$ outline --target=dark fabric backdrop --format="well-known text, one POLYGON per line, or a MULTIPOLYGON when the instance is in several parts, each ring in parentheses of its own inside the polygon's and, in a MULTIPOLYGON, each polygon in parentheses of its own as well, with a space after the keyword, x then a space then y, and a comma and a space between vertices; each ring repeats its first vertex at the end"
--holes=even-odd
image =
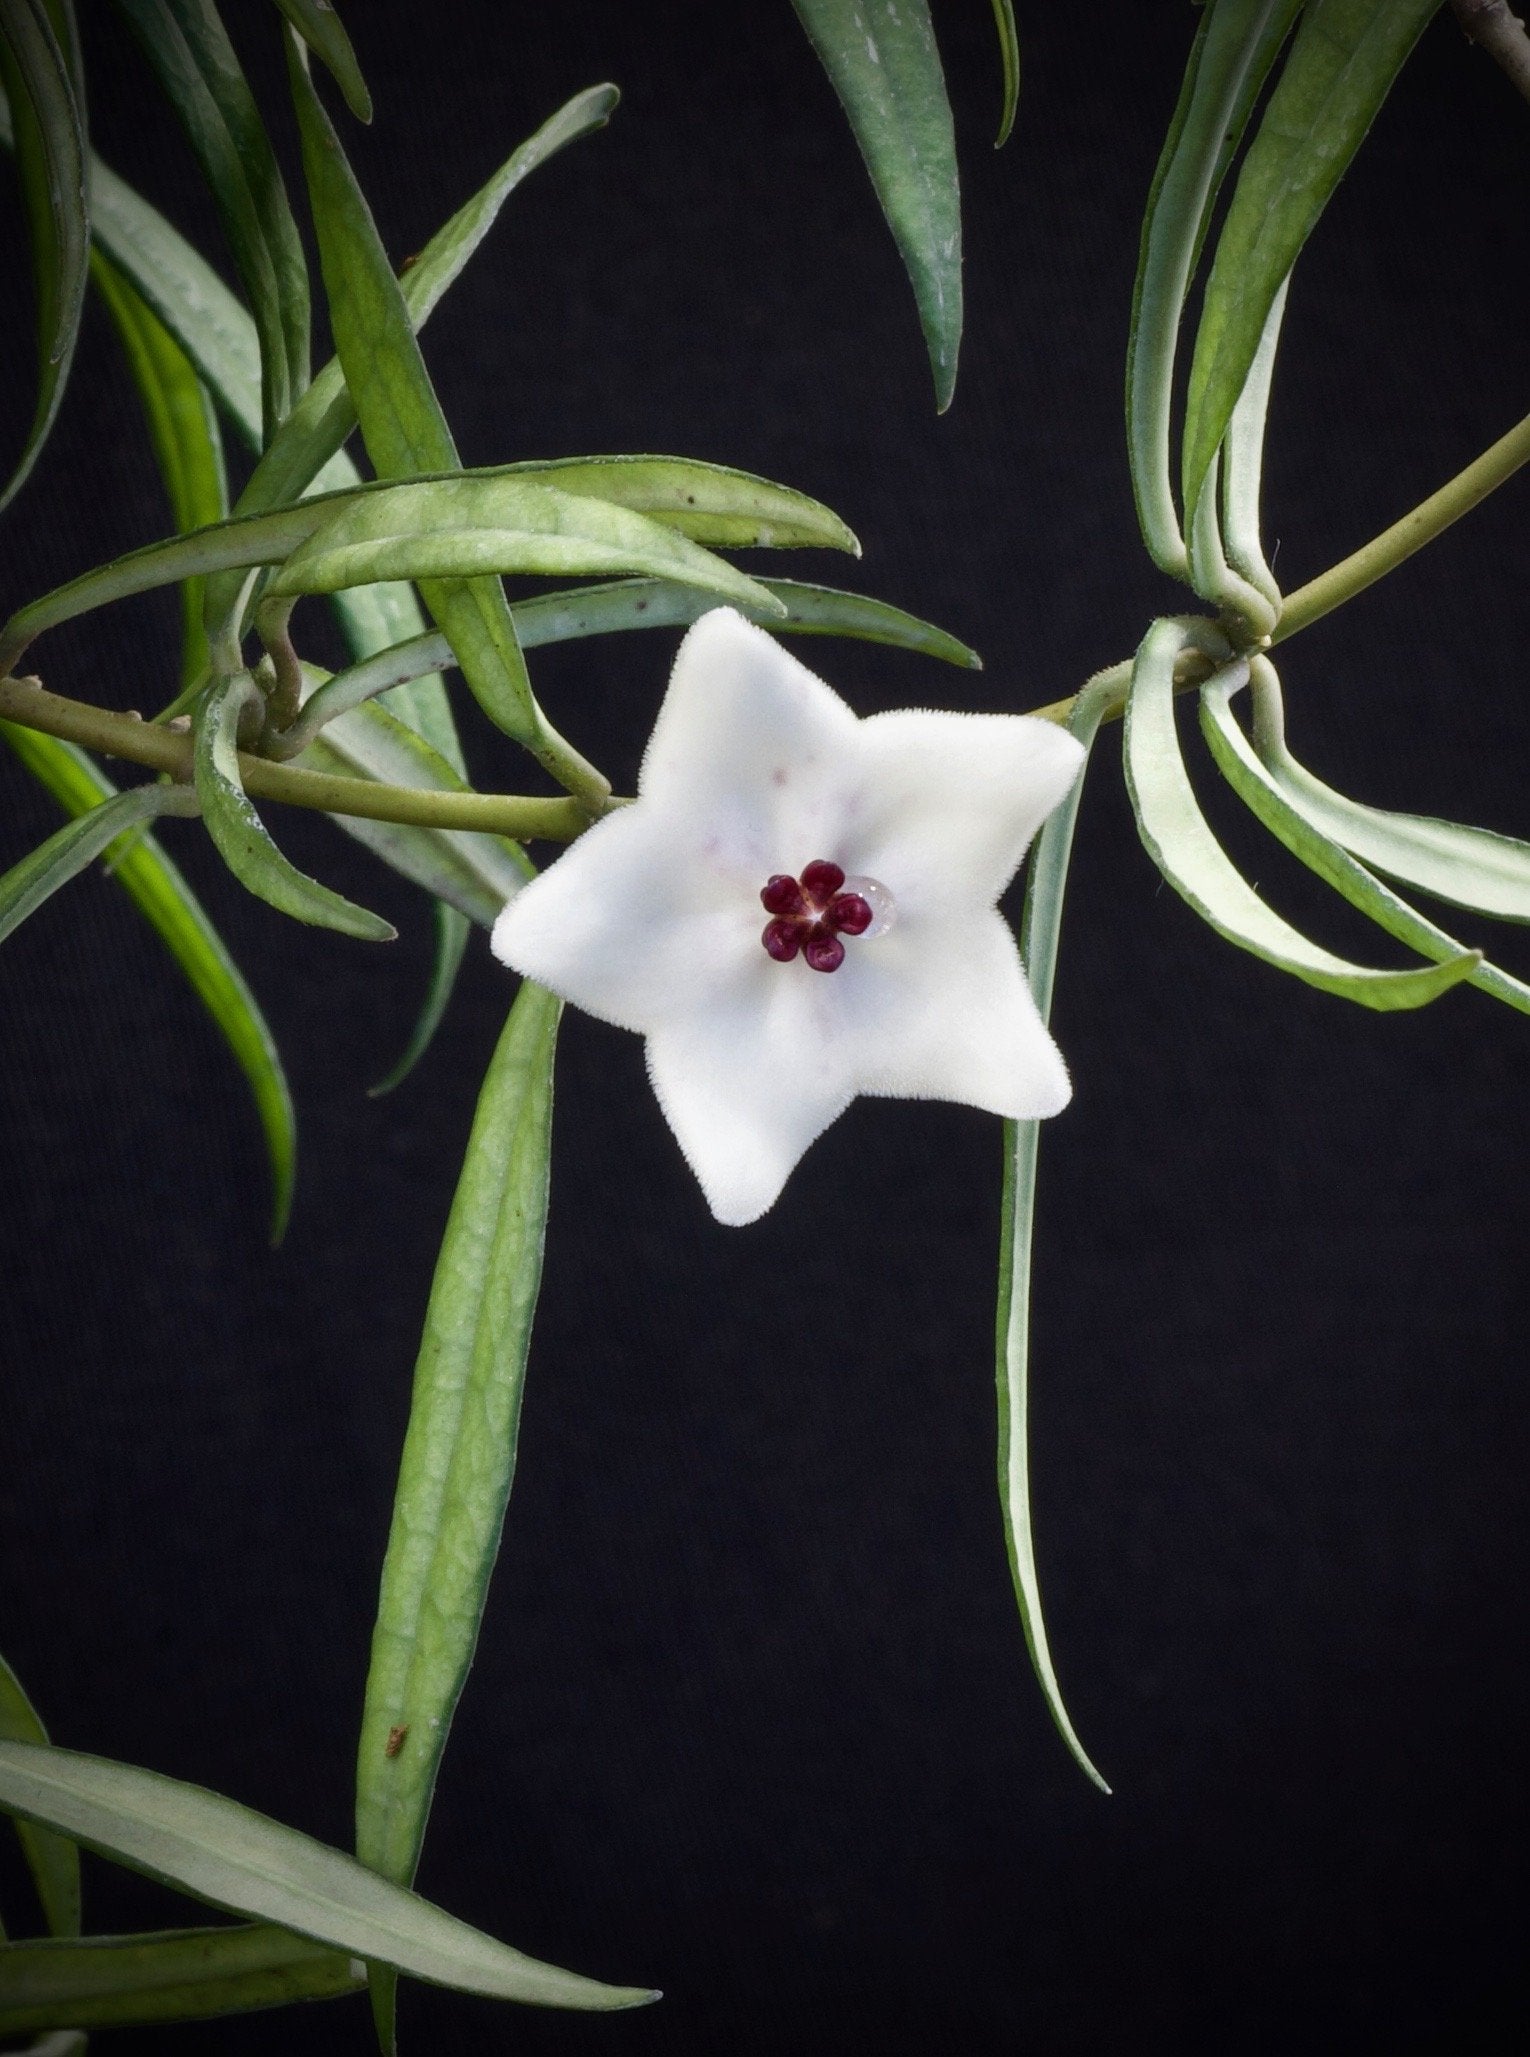
MULTIPOLYGON (((454 1910, 554 1962, 667 1989, 661 2007, 612 2019, 518 2013, 413 1987, 403 2001, 407 2050, 688 2053, 1480 2052, 1525 2048, 1526 1610, 1526 1022, 1465 990, 1420 1014, 1378 1018, 1293 983, 1219 942, 1162 883, 1137 843, 1109 735, 1084 805, 1056 1016, 1077 1099, 1045 1135, 1036 1319, 1035 1494, 1044 1588, 1065 1692, 1116 1797, 1090 1791, 1056 1741, 1028 1672, 995 1508, 991 1347, 998 1125, 968 1110, 862 1102, 812 1151, 774 1214, 747 1232, 713 1225, 645 1086, 638 1040, 571 1016, 560 1057, 552 1226, 514 1496, 479 1653, 447 1755, 420 1883, 454 1910)), ((401 260, 560 99, 609 76, 626 95, 613 125, 536 175, 431 324, 427 354, 466 462, 593 451, 670 450, 745 466, 821 495, 861 533, 865 563, 781 565, 855 583, 953 627, 987 657, 976 676, 848 643, 806 650, 862 711, 914 702, 1013 710, 1064 694, 1179 602, 1140 551, 1122 457, 1121 363, 1141 207, 1195 17, 1189 5, 1021 10, 1026 73, 1015 140, 995 157, 998 65, 982 0, 938 6, 965 172, 969 315, 956 407, 937 421, 909 295, 832 96, 786 4, 537 7, 355 5, 348 12, 379 119, 344 129, 390 248, 401 260)), ((479 939, 437 1047, 394 1098, 365 1097, 411 1025, 430 954, 424 906, 323 821, 271 813, 294 858, 400 922, 386 952, 301 928, 242 896, 180 823, 166 830, 271 1014, 301 1107, 302 1177, 288 1245, 270 1253, 259 1133, 234 1066, 154 939, 108 880, 82 880, 5 946, 0 1101, 6 1191, 1 1641, 62 1742, 198 1779, 343 1845, 369 1626, 418 1328, 476 1089, 512 988, 479 939)), ((1353 548, 1498 436, 1524 408, 1530 112, 1446 19, 1432 26, 1297 275, 1273 411, 1267 516, 1288 588, 1353 548)), ((1366 799, 1530 832, 1530 481, 1521 478, 1407 569, 1285 653, 1293 742, 1315 769, 1366 799)), ((4 607, 165 528, 129 383, 96 306, 56 437, 4 530, 4 607)), ((100 149, 223 263, 183 142, 111 12, 86 6, 100 149)), ((629 787, 676 638, 657 634, 539 653, 537 683, 559 723, 629 787)), ((175 609, 158 600, 104 612, 35 653, 49 684, 115 706, 158 705, 174 663, 175 609)), ((364 2002, 105 2041, 129 2053, 367 2050, 364 2002)), ((1263 889, 1338 947, 1388 952, 1228 806, 1206 802, 1263 889)), ((100 1928, 178 1919, 169 1896, 92 1862, 88 1916, 100 1928)), ((291 161, 270 6, 230 14, 291 161)), ((0 855, 11 862, 57 819, 9 759, 0 855)), ((462 723, 480 783, 524 787, 515 753, 465 703, 462 723)), ((28 319, 5 323, 6 436, 26 417, 28 319)))

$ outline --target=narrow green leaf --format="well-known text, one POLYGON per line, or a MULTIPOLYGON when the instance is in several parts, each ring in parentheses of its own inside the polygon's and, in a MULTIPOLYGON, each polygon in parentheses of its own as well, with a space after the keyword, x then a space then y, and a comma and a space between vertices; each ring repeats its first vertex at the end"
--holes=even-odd
POLYGON ((1249 642, 1269 638, 1278 620, 1278 609, 1263 590, 1238 572, 1225 554, 1218 516, 1218 486, 1224 466, 1224 451, 1217 452, 1207 484, 1193 510, 1188 531, 1189 580, 1196 593, 1222 614, 1242 623, 1249 642))
MULTIPOLYGON (((477 575, 488 573, 514 635, 498 574, 592 575, 634 570, 687 583, 778 616, 781 610, 758 583, 675 530, 629 509, 514 476, 461 475, 395 483, 386 493, 359 493, 341 502, 281 564, 266 589, 271 598, 330 591, 383 579, 408 578, 437 593, 432 605, 461 663, 457 627, 470 623, 469 650, 483 621, 477 575), (472 593, 462 591, 463 580, 475 581, 472 593)), ((250 528, 282 518, 261 515, 250 528)))
MULTIPOLYGON (((1033 1669, 1055 1726, 1078 1766, 1102 1793, 1111 1791, 1084 1749, 1064 1704, 1046 1632, 1035 1552, 1029 1460, 1029 1365, 1030 1287, 1040 1122, 1005 1122, 996 1330, 998 1481, 1011 1574, 1033 1669)), ((1020 945, 1031 990, 1043 1022, 1050 1019, 1063 905, 1075 826, 1088 759, 1069 794, 1044 824, 1029 862, 1020 945)), ((1123 666, 1090 682, 1076 700, 1068 727, 1089 752, 1104 713, 1121 692, 1123 666)))
MULTIPOLYGON (((249 1083, 265 1137, 273 1175, 273 1243, 280 1242, 290 1211, 295 1173, 295 1120, 291 1096, 274 1039, 250 990, 185 879, 152 836, 144 836, 116 863, 112 874, 161 937, 228 1044, 249 1083)), ((71 813, 77 814, 112 798, 118 790, 83 751, 64 741, 2 721, 0 732, 23 762, 71 813)))
MULTIPOLYGON (((303 157, 336 351, 353 399, 369 457, 379 478, 392 479, 453 470, 458 464, 457 450, 428 376, 403 295, 344 151, 289 35, 288 66, 302 140, 303 157)), ((533 695, 498 577, 467 578, 450 572, 421 582, 421 597, 452 644, 469 687, 492 720, 547 761, 571 770, 575 753, 563 757, 533 695)), ((584 765, 594 791, 602 782, 584 765)), ((334 586, 364 582, 339 577, 334 586)), ((375 576, 398 576, 380 567, 375 576)))
MULTIPOLYGON (((221 438, 207 391, 184 351, 130 282, 99 250, 91 251, 91 272, 116 326, 143 405, 151 439, 178 530, 183 533, 218 522, 229 513, 221 438)), ((202 581, 193 578, 182 586, 183 631, 182 684, 204 676, 210 659, 202 618, 202 581)))
POLYGON ((293 918, 366 940, 388 941, 397 937, 392 925, 300 872, 278 851, 244 792, 239 773, 237 737, 240 718, 247 706, 260 704, 260 694, 247 672, 216 680, 204 700, 196 724, 195 779, 208 831, 229 869, 251 893, 293 918))
MULTIPOLYGON (((432 829, 338 815, 330 818, 404 875, 487 928, 533 869, 518 845, 485 832, 432 829)), ((376 702, 369 702, 329 724, 295 761, 306 769, 374 779, 392 785, 435 791, 466 791, 466 782, 428 743, 376 702)))
MULTIPOLYGON (((51 1936, 67 1938, 79 1935, 81 1915, 79 1850, 73 1841, 31 1821, 17 1819, 15 1826, 51 1936)), ((47 1730, 7 1660, 0 1656, 0 1740, 47 1745, 47 1730)), ((10 1960, 16 1946, 0 1947, 0 1969, 10 1960)))
POLYGON ((934 376, 938 411, 945 412, 953 397, 962 327, 961 222, 953 123, 927 0, 793 0, 796 11, 843 105, 912 284, 934 376))
POLYGON ((93 2029, 210 2018, 354 1992, 366 1983, 360 1960, 270 1924, 245 1924, 19 1944, 0 1954, 0 2034, 14 2034, 66 2024, 93 2029))
POLYGON ((372 102, 348 36, 330 0, 276 0, 276 4, 335 79, 351 113, 363 123, 370 123, 373 117, 372 102))
POLYGON ((391 1964, 427 1981, 491 1997, 543 2005, 602 2010, 641 2004, 654 1996, 642 1989, 611 1987, 526 1957, 368 1869, 347 1855, 220 1795, 151 1771, 60 1748, 0 1741, 0 1808, 48 1825, 85 1846, 215 1906, 279 1925, 347 1953, 391 1964))
POLYGON ((437 927, 437 944, 431 980, 418 1018, 401 1055, 392 1067, 368 1091, 369 1097, 381 1097, 393 1091, 407 1079, 431 1045, 449 1004, 472 927, 469 918, 459 909, 437 899, 433 908, 437 927))
POLYGON ((1249 374, 1230 421, 1223 448, 1222 527, 1228 565, 1267 603, 1268 615, 1245 610, 1245 618, 1255 638, 1272 633, 1279 620, 1282 601, 1279 586, 1264 555, 1261 536, 1260 499, 1264 442, 1271 384, 1287 298, 1288 278, 1280 287, 1271 306, 1249 374))
POLYGON ((260 345, 263 441, 267 442, 309 381, 309 288, 301 242, 267 133, 242 70, 211 0, 118 0, 174 108, 211 189, 234 262, 250 304, 260 345))
POLYGON ((72 6, 63 0, 51 8, 41 0, 0 0, 0 81, 10 108, 9 131, 16 156, 28 228, 36 303, 38 378, 34 416, 21 454, 0 496, 0 509, 9 503, 30 473, 55 418, 72 361, 82 308, 90 237, 84 109, 78 92, 79 56, 72 6))
MULTIPOLYGON (((1315 986, 1381 1011, 1421 1006, 1470 975, 1481 961, 1479 952, 1464 952, 1445 963, 1403 971, 1376 970, 1347 962, 1308 940, 1269 908, 1229 860, 1200 812, 1182 762, 1174 718, 1174 662, 1192 638, 1180 623, 1162 619, 1151 627, 1138 652, 1126 712, 1126 764, 1128 784, 1143 843, 1167 880, 1215 930, 1237 946, 1315 986)), ((1232 673, 1241 680, 1247 668, 1234 662, 1232 673)))
POLYGON ((1002 148, 1012 132, 1017 107, 1020 77, 1019 39, 1011 0, 993 0, 993 8, 1000 47, 1003 82, 1003 104, 995 148, 1002 148))
POLYGON ((164 813, 195 811, 187 808, 185 791, 153 781, 118 794, 72 819, 0 878, 0 941, 6 937, 54 893, 87 868, 92 861, 129 830, 164 813))
MULTIPOLYGON (((541 1276, 547 1210, 554 1046, 562 1003, 543 989, 524 981, 486 1077, 435 1273, 419 1358, 375 1628, 358 1757, 357 1852, 362 1861, 403 1886, 413 1879, 448 1729, 473 1656, 514 1470, 525 1365, 541 1276)), ((373 1973, 374 2009, 390 2048, 394 1979, 373 1973)))
POLYGON ((619 455, 516 464, 497 468, 500 474, 544 483, 569 494, 604 500, 640 512, 696 541, 718 548, 769 547, 782 548, 823 547, 861 555, 857 538, 836 514, 808 496, 749 473, 692 459, 644 455, 619 455))
POLYGON ((1184 435, 1184 504, 1191 509, 1199 497, 1255 358, 1273 302, 1438 0, 1308 0, 1289 55, 1241 169, 1208 278, 1189 384, 1184 435))
MULTIPOLYGON (((398 282, 410 322, 420 330, 492 227, 505 200, 528 175, 570 143, 605 125, 619 98, 615 86, 603 85, 576 95, 539 128, 439 230, 398 282)), ((240 511, 255 511, 288 503, 303 493, 324 463, 332 460, 357 424, 357 415, 339 358, 331 358, 315 377, 310 388, 260 460, 240 499, 240 511)))
MULTIPOLYGON (((1463 946, 1395 894, 1323 830, 1321 805, 1310 810, 1267 769, 1231 712, 1230 700, 1238 689, 1236 679, 1227 676, 1209 683, 1201 692, 1201 723, 1214 757, 1235 791, 1290 851, 1386 931, 1425 956, 1442 962, 1462 956, 1463 946)), ((1487 962, 1480 962, 1467 981, 1523 1012, 1530 1013, 1530 988, 1487 962)), ((1251 660, 1250 671, 1254 692, 1279 700, 1279 686, 1273 667, 1263 657, 1251 660)))
POLYGON ((1530 922, 1530 844, 1492 831, 1438 819, 1382 810, 1351 800, 1319 780, 1292 757, 1286 745, 1280 694, 1268 669, 1256 680, 1254 746, 1262 763, 1289 800, 1328 837, 1382 873, 1454 905, 1504 920, 1530 922))
POLYGON ((1128 346, 1126 394, 1129 457, 1140 527, 1153 560, 1174 577, 1187 578, 1189 566, 1170 476, 1170 430, 1179 325, 1214 199, 1258 93, 1302 0, 1217 0, 1205 9, 1149 195, 1142 232, 1128 346))

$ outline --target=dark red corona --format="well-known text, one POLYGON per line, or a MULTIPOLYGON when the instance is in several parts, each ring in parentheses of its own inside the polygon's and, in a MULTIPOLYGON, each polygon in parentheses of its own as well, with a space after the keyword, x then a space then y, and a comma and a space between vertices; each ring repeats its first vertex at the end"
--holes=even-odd
POLYGON ((800 954, 810 969, 831 973, 843 963, 846 951, 841 936, 861 936, 871 925, 874 913, 868 900, 857 892, 844 892, 845 874, 841 866, 822 858, 806 865, 798 879, 786 874, 773 874, 760 892, 761 903, 773 917, 763 929, 762 942, 768 954, 778 962, 790 962, 800 954))

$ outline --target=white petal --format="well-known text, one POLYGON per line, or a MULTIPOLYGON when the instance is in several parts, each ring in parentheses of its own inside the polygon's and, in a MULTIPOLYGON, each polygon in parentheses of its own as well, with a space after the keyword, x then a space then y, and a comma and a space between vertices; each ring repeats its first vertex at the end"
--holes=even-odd
POLYGON ((873 942, 847 947, 846 961, 830 980, 844 983, 843 1002, 853 1021, 860 1091, 881 1096, 949 1100, 1015 1119, 1038 1119, 1060 1112, 1072 1094, 1062 1055, 1041 1020, 1026 982, 1014 938, 998 912, 980 909, 960 919, 906 921, 873 942))
POLYGON ((490 943, 500 960, 598 1018, 646 1034, 677 1014, 708 1008, 718 987, 756 960, 771 968, 759 938, 766 918, 755 893, 729 891, 699 858, 687 825, 665 812, 636 805, 615 813, 585 833, 546 871, 526 885, 498 916, 490 943))
POLYGON ((840 974, 815 974, 800 962, 776 964, 756 945, 759 967, 747 966, 708 1009, 671 1020, 647 1041, 649 1071, 659 1102, 717 1218, 728 1225, 749 1224, 771 1207, 804 1151, 843 1111, 855 1094, 856 1043, 838 1032, 837 1011, 825 1008, 840 974))
POLYGON ((871 717, 859 725, 860 800, 853 831, 853 862, 845 868, 875 876, 891 890, 901 910, 945 910, 992 905, 1013 875, 1038 827, 1071 788, 1085 756, 1077 740, 1056 724, 1032 717, 938 713, 910 710, 871 717))
POLYGON ((796 874, 813 858, 835 854, 824 845, 843 825, 846 785, 855 779, 857 718, 837 694, 762 630, 725 607, 706 614, 690 628, 680 647, 640 775, 639 803, 674 807, 702 830, 714 861, 748 875, 756 892, 773 870, 796 874))

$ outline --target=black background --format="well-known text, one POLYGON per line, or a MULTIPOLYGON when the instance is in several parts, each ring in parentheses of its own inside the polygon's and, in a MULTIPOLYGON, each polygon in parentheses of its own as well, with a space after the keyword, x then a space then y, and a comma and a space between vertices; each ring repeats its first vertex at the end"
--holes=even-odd
MULTIPOLYGON (((964 1109, 861 1103, 810 1153, 773 1215, 746 1232, 713 1225, 644 1084, 638 1040, 571 1017, 562 1042, 550 1255, 504 1552, 441 1782, 420 1883, 454 1910, 556 1963, 667 1989, 659 2008, 608 2019, 512 2012, 415 1987, 404 1996, 407 2049, 571 2053, 1499 2051, 1530 2039, 1523 1918, 1530 1401, 1523 1377, 1526 1022, 1466 990, 1417 1015, 1376 1017, 1300 986, 1218 942, 1161 881, 1136 842, 1109 734, 1085 799, 1055 1020, 1077 1097, 1044 1139, 1033 1460, 1044 1593, 1069 1704, 1117 1794, 1101 1799, 1065 1758, 1026 1669, 994 1498, 991 1345, 998 1125, 964 1109)), ((379 111, 370 133, 339 116, 392 253, 401 260, 565 96, 607 77, 626 94, 613 125, 535 176, 432 322, 426 351, 466 463, 612 449, 674 451, 746 466, 822 496, 862 535, 865 564, 764 564, 857 584, 950 626, 985 653, 981 675, 844 643, 804 651, 864 711, 911 702, 1016 709, 1065 694, 1178 601, 1138 544, 1121 448, 1121 364, 1140 210, 1195 18, 1189 5, 1021 10, 1026 72, 1015 140, 994 156, 999 69, 982 0, 936 8, 960 129, 967 227, 968 330, 955 410, 936 420, 909 295, 832 96, 784 0, 734 8, 592 0, 559 11, 398 0, 348 14, 379 111)), ((387 952, 300 928, 239 894, 186 825, 166 829, 268 1009, 292 1073, 303 1128, 299 1203, 285 1250, 268 1252, 260 1139, 239 1075, 155 940, 107 880, 79 882, 6 945, 0 1103, 5 1199, 1 1642, 61 1741, 200 1780, 343 1845, 370 1620, 420 1318, 472 1103, 511 988, 479 940, 438 1045, 394 1098, 365 1097, 407 1036, 429 959, 423 904, 321 821, 272 813, 294 858, 401 923, 387 952)), ((1273 412, 1267 522, 1287 589, 1322 570, 1465 463, 1524 409, 1530 112, 1446 19, 1432 26, 1297 274, 1273 412)), ((1361 798, 1527 832, 1530 487, 1522 478, 1385 585, 1291 644, 1283 666, 1297 754, 1361 798)), ((57 436, 4 528, 3 607, 166 527, 131 389, 95 307, 57 436)), ((656 634, 539 653, 534 676, 557 722, 629 789, 676 639, 656 634)), ((100 149, 222 263, 183 140, 115 20, 86 7, 100 149)), ((164 599, 116 608, 36 650, 49 685, 114 706, 159 705, 174 667, 175 609, 164 599)), ((364 2001, 106 2040, 124 2052, 366 2051, 364 2001)), ((1206 803, 1262 888, 1336 947, 1396 959, 1208 789, 1206 803)), ((92 1862, 87 1915, 97 1928, 179 1919, 168 1896, 92 1862)), ((270 7, 229 15, 291 162, 270 7)), ((2 764, 7 862, 55 825, 53 804, 2 764)), ((481 784, 525 788, 524 767, 463 700, 469 755, 481 784)), ((26 418, 28 321, 17 298, 4 336, 8 435, 26 418)))

